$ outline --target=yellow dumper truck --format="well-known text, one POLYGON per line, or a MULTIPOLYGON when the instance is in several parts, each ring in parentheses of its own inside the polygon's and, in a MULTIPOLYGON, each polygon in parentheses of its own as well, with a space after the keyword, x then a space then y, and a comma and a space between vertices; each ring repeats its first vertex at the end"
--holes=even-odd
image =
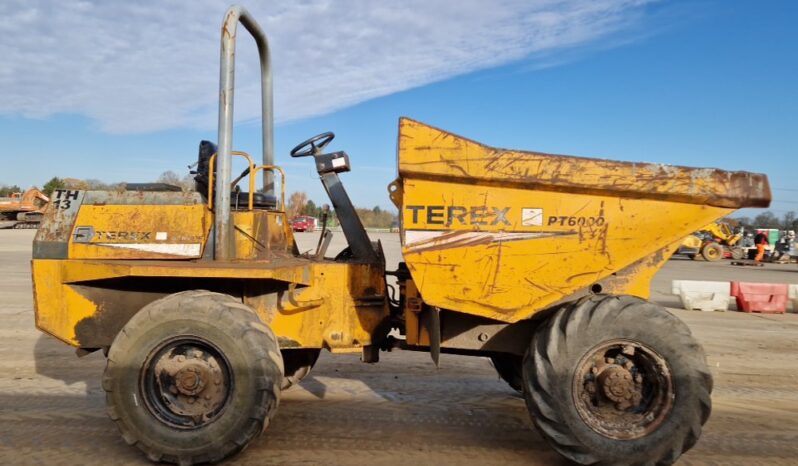
POLYGON ((381 244, 370 241, 339 177, 351 169, 347 152, 326 150, 335 135, 325 132, 298 145, 290 154, 313 163, 339 219, 348 247, 334 257, 326 257, 329 233, 324 231, 315 253, 299 254, 285 211, 284 184, 276 191, 275 178, 285 178, 273 159, 271 70, 266 35, 245 9, 232 6, 223 21, 218 146, 205 140, 200 144, 194 192, 177 192, 161 185, 131 185, 126 192, 56 190, 34 242, 32 267, 37 328, 84 352, 103 350, 108 358, 102 381, 109 413, 127 442, 138 447, 152 460, 188 464, 219 461, 239 451, 264 430, 276 412, 282 390, 299 381, 312 367, 321 351, 361 354, 363 362, 377 362, 380 350, 399 348, 428 351, 436 361, 441 352, 490 357, 503 377, 522 393, 539 433, 565 457, 583 464, 670 464, 696 443, 710 412, 712 381, 702 349, 684 324, 660 306, 647 301, 650 280, 688 233, 740 207, 767 207, 771 194, 765 175, 582 158, 492 148, 406 118, 399 121, 398 176, 387 191, 400 212, 403 261, 397 270, 386 272, 381 244), (254 36, 259 48, 263 95, 263 161, 259 166, 247 153, 232 151, 234 50, 239 22, 254 36), (243 157, 248 168, 231 182, 231 157, 243 157), (395 293, 391 293, 386 276, 396 277, 395 293))

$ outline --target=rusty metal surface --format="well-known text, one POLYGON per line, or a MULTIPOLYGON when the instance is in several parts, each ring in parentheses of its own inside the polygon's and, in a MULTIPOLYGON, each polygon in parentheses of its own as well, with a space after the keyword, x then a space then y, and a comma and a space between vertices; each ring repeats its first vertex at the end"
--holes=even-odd
POLYGON ((640 162, 627 162, 494 148, 404 117, 400 121, 399 152, 406 156, 399 158, 399 173, 401 177, 428 179, 466 179, 473 183, 497 184, 502 186, 515 185, 525 188, 572 193, 597 194, 702 204, 725 208, 768 207, 772 198, 767 175, 740 171, 731 172, 712 168, 697 168, 640 162))
POLYGON ((603 343, 583 356, 577 365, 573 380, 573 401, 582 420, 594 431, 609 438, 621 440, 630 440, 640 438, 656 430, 667 418, 673 406, 674 383, 669 366, 664 358, 643 343, 630 340, 611 340, 603 343))
POLYGON ((153 416, 170 426, 185 430, 199 427, 214 421, 222 412, 233 388, 231 382, 231 369, 223 355, 215 348, 205 341, 192 337, 182 337, 166 343, 152 352, 143 366, 141 381, 141 394, 146 407, 153 416))
POLYGON ((97 207, 120 206, 195 206, 204 204, 199 193, 189 192, 161 192, 56 190, 53 194, 53 198, 46 211, 42 222, 33 243, 33 257, 45 259, 66 259, 68 255, 69 244, 73 239, 72 235, 81 206, 85 205, 97 207))

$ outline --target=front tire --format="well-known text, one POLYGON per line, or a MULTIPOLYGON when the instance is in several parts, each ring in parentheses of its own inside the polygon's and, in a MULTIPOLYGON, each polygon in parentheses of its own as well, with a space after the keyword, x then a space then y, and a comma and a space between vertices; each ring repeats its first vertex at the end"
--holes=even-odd
POLYGON ((218 461, 241 450, 267 427, 278 406, 284 367, 276 338, 271 329, 260 321, 254 311, 231 296, 205 291, 185 291, 154 301, 137 313, 116 337, 110 349, 103 381, 109 416, 114 420, 128 444, 137 446, 152 460, 186 465, 218 461))
POLYGON ((660 306, 629 296, 591 296, 562 308, 536 332, 524 360, 525 399, 534 423, 545 439, 563 456, 579 464, 635 465, 670 465, 696 443, 711 410, 712 379, 706 364, 703 350, 684 323, 660 306))

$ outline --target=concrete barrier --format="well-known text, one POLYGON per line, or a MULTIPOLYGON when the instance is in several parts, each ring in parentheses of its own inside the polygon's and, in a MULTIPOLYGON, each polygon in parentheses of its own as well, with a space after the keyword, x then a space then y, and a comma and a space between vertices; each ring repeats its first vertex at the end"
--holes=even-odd
POLYGON ((790 284, 789 287, 789 296, 788 307, 794 312, 798 312, 798 284, 790 284))
POLYGON ((731 283, 731 295, 736 298, 738 310, 745 312, 776 313, 785 313, 787 304, 789 291, 789 285, 785 284, 758 283, 740 282, 735 281, 731 283))
POLYGON ((680 296, 684 308, 688 310, 713 311, 727 311, 731 299, 730 294, 730 282, 708 281, 674 280, 672 283, 672 290, 673 294, 680 296))

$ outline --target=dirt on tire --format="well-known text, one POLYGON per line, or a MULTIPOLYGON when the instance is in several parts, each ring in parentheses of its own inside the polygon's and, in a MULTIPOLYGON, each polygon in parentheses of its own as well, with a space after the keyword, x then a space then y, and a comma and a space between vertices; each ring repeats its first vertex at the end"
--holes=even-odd
POLYGON ((535 424, 542 436, 562 455, 579 464, 646 465, 651 464, 670 465, 696 443, 711 411, 712 378, 702 349, 685 324, 660 306, 632 296, 593 296, 564 306, 536 331, 523 363, 526 401, 535 424), (601 373, 595 364, 581 379, 580 368, 594 360, 583 359, 597 348, 627 348, 604 361, 604 352, 599 359, 601 373), (631 375, 649 360, 650 370, 631 375), (609 398, 609 408, 600 408, 597 400, 609 398), (629 402, 635 387, 639 387, 640 398, 629 402), (593 388, 583 392, 584 385, 593 388))
POLYGON ((261 322, 254 311, 230 296, 203 290, 196 290, 172 294, 148 304, 129 321, 115 339, 110 349, 103 381, 109 417, 115 422, 127 444, 138 447, 152 461, 188 465, 220 461, 240 451, 267 427, 278 406, 283 376, 283 364, 276 337, 269 327, 261 322))

